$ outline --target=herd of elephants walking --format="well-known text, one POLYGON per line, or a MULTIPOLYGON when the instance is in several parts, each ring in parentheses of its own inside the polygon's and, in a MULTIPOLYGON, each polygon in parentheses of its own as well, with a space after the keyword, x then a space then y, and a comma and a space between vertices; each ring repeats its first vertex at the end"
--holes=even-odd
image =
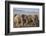
POLYGON ((19 27, 17 28, 22 27, 38 27, 39 25, 39 16, 37 15, 24 15, 26 14, 18 15, 16 13, 16 16, 15 14, 13 19, 14 25, 13 24, 14 28, 19 27))

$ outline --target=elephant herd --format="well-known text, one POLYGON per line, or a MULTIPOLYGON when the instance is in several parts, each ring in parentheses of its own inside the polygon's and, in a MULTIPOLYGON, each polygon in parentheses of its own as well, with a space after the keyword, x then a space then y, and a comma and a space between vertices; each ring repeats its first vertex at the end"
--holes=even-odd
POLYGON ((15 14, 17 15, 14 15, 13 21, 14 23, 14 27, 38 27, 39 25, 39 19, 38 15, 24 15, 26 14, 19 15, 15 14))

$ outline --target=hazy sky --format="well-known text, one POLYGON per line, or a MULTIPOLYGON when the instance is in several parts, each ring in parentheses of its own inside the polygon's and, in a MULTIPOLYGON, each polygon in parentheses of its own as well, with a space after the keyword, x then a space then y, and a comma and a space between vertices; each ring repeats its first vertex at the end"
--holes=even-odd
POLYGON ((39 9, 37 8, 38 9, 34 8, 13 8, 13 14, 38 14, 39 13, 39 9))

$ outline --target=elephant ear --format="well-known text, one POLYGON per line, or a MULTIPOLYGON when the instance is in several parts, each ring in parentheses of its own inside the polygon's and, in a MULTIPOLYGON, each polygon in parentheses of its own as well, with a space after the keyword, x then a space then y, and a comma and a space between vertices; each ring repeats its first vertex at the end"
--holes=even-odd
POLYGON ((16 18, 16 16, 14 16, 13 19, 14 24, 16 24, 17 23, 16 18))

